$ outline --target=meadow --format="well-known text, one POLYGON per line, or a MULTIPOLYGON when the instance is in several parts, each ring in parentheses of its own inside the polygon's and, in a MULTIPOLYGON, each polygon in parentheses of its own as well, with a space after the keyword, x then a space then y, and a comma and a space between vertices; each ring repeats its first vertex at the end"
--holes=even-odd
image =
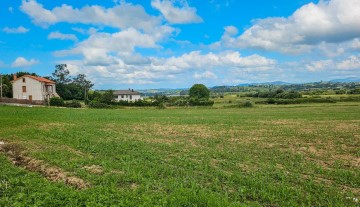
POLYGON ((252 108, 179 108, 161 110, 153 108, 109 109, 82 109, 0 106, 0 206, 358 206, 360 197, 360 103, 347 103, 285 105, 257 105, 252 108))

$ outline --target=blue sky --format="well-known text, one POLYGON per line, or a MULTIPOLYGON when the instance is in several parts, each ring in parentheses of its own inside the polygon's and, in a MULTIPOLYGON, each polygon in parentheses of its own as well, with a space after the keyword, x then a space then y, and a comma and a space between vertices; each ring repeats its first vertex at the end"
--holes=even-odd
POLYGON ((136 89, 189 87, 195 83, 203 83, 208 86, 223 85, 233 85, 252 82, 282 81, 298 83, 360 76, 360 0, 274 0, 270 1, 256 0, 249 1, 241 0, 85 0, 72 1, 68 0, 56 1, 34 0, 2 0, 0 10, 0 73, 10 73, 21 71, 34 72, 43 76, 51 75, 56 64, 66 63, 72 75, 83 73, 94 82, 96 89, 118 89, 131 87, 136 89))

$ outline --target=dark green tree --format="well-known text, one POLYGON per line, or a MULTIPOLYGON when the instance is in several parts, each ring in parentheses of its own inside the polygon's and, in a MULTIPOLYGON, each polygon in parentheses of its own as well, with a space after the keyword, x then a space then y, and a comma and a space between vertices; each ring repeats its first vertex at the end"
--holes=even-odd
POLYGON ((91 81, 86 79, 86 75, 84 74, 78 74, 78 76, 73 79, 73 83, 76 84, 82 88, 84 95, 84 101, 86 105, 88 102, 88 93, 89 91, 94 85, 91 81))
POLYGON ((94 84, 93 85, 90 81, 86 79, 86 75, 82 74, 80 74, 74 78, 71 78, 70 73, 68 69, 66 64, 60 64, 55 66, 55 70, 52 74, 52 78, 50 78, 56 82, 56 86, 57 92, 59 95, 61 97, 65 100, 84 100, 86 105, 87 104, 88 97, 87 99, 88 90, 92 88, 94 84))
POLYGON ((190 98, 200 99, 207 100, 208 100, 210 96, 210 92, 208 88, 205 85, 201 84, 195 84, 190 88, 189 93, 190 98))
POLYGON ((99 102, 107 104, 109 104, 113 103, 114 99, 114 97, 113 90, 106 90, 101 96, 99 102))
POLYGON ((70 82, 71 82, 71 80, 69 76, 70 73, 68 69, 66 64, 59 64, 55 66, 55 70, 53 74, 52 72, 53 80, 58 84, 66 84, 70 82))

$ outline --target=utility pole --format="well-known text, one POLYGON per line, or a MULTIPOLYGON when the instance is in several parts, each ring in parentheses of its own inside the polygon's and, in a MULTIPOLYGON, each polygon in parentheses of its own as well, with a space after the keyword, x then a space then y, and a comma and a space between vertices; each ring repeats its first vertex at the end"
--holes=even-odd
POLYGON ((2 80, 2 76, 0 73, 0 87, 1 89, 0 94, 0 98, 3 98, 3 87, 2 80))
POLYGON ((84 104, 87 105, 87 98, 86 89, 86 85, 85 83, 84 90, 84 104))

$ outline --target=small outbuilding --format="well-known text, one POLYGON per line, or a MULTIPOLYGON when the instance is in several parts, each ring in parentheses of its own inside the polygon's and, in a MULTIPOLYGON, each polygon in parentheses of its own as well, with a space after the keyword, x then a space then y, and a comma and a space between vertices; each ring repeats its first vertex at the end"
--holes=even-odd
POLYGON ((134 89, 130 89, 128 90, 117 90, 113 92, 116 101, 132 101, 141 100, 141 93, 133 90, 134 89))

